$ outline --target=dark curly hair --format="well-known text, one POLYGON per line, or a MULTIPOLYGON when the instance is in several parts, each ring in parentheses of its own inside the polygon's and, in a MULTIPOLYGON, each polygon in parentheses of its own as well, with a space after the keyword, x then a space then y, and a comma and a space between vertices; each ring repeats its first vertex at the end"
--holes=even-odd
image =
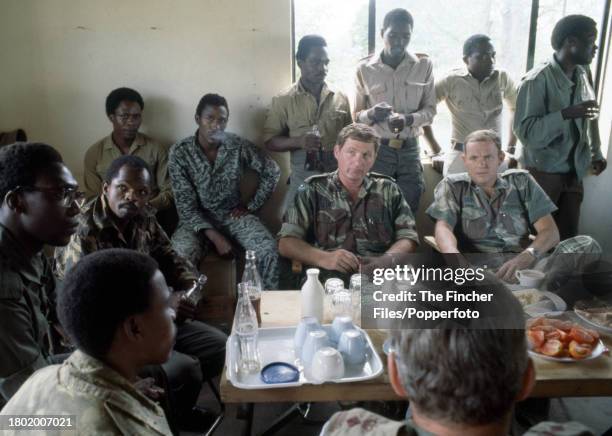
POLYGON ((1 205, 7 193, 19 186, 30 186, 34 185, 39 174, 47 170, 54 164, 63 164, 63 159, 59 152, 51 146, 43 143, 28 143, 24 142, 13 144, 0 148, 0 205, 1 205))
POLYGON ((106 172, 105 177, 105 182, 110 184, 114 178, 118 175, 122 167, 127 166, 131 168, 138 169, 146 169, 150 176, 151 174, 150 168, 147 163, 141 158, 137 156, 131 155, 124 155, 112 161, 109 167, 106 172))
POLYGON ((489 36, 482 34, 476 34, 471 36, 464 42, 463 49, 463 56, 468 57, 475 51, 478 45, 486 43, 491 43, 491 40, 489 36))
POLYGON ((121 323, 130 316, 144 312, 149 308, 152 297, 151 280, 158 268, 158 264, 153 258, 133 250, 123 249, 107 249, 92 253, 79 260, 73 268, 69 270, 57 295, 57 313, 61 324, 77 347, 95 358, 104 359, 108 353, 116 332, 121 323))
POLYGON ((107 116, 113 115, 115 111, 122 101, 127 101, 134 102, 138 103, 142 111, 144 108, 144 102, 142 96, 138 92, 133 89, 125 87, 121 87, 113 90, 109 94, 106 99, 105 106, 107 116))
POLYGON ((579 38, 583 37, 596 28, 596 22, 590 17, 583 15, 568 15, 559 20, 554 27, 551 36, 551 44, 554 50, 560 50, 563 46, 565 40, 569 37, 575 37, 579 38))
POLYGON ((414 20, 412 15, 405 9, 401 8, 397 8, 388 12, 384 17, 383 21, 382 30, 384 31, 394 23, 405 23, 414 28, 414 20))
POLYGON ((305 35, 299 40, 298 45, 297 51, 295 56, 297 60, 303 61, 307 58, 312 48, 317 47, 327 47, 326 40, 322 37, 318 35, 305 35))
POLYGON ((201 116, 202 112, 206 106, 225 107, 229 113, 229 109, 227 101, 224 97, 218 94, 208 93, 203 96, 200 100, 197 106, 196 111, 196 116, 201 116))

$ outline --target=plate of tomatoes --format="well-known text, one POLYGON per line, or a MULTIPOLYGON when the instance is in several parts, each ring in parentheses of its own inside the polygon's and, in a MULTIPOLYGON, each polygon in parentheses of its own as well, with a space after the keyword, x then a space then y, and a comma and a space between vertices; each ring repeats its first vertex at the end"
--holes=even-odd
POLYGON ((539 317, 527 321, 527 334, 529 353, 542 359, 560 362, 573 362, 581 360, 590 360, 598 357, 608 350, 602 342, 597 331, 585 328, 578 324, 567 321, 551 318, 539 317))

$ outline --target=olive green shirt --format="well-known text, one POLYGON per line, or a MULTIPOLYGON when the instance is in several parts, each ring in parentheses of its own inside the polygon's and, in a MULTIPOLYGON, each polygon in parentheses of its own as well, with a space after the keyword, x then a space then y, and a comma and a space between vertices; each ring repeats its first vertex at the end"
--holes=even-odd
POLYGON ((48 320, 55 320, 54 296, 55 283, 50 266, 42 253, 29 257, 25 255, 21 245, 5 226, 0 225, 0 397, 10 398, 27 378, 36 370, 48 365, 50 328, 48 320))
MULTIPOLYGON (((87 435, 172 435, 163 410, 155 403, 138 391, 130 381, 100 361, 77 349, 62 365, 52 365, 38 371, 25 383, 2 410, 0 415, 73 415, 72 430, 65 428, 62 434, 87 435)), ((23 431, 12 431, 4 430, 4 435, 23 435, 23 431)), ((45 435, 60 435, 59 431, 44 431, 45 435)))
POLYGON ((568 78, 553 56, 550 60, 530 70, 523 78, 519 85, 513 129, 515 134, 524 145, 523 159, 525 167, 531 168, 550 173, 566 173, 575 172, 580 180, 587 174, 592 161, 603 159, 600 148, 600 138, 597 120, 582 119, 564 120, 560 110, 584 101, 579 92, 590 72, 582 66, 576 66, 574 81, 568 78))
POLYGON ((495 193, 490 197, 480 187, 473 183, 467 173, 452 174, 443 179, 436 187, 434 193, 434 200, 426 212, 432 219, 446 222, 454 231, 459 243, 460 251, 493 253, 506 252, 520 252, 528 239, 533 224, 543 217, 558 209, 531 175, 527 171, 513 169, 498 175, 494 187, 495 193))
MULTIPOLYGON (((167 168, 168 154, 168 148, 144 134, 138 133, 129 150, 129 154, 142 158, 147 164, 151 172, 153 192, 150 204, 158 210, 162 210, 171 206, 173 197, 167 168)), ((90 199, 99 196, 102 192, 102 187, 108 168, 113 161, 123 155, 112 139, 111 134, 92 145, 86 152, 84 162, 84 186, 87 198, 90 199)))
POLYGON ((364 180, 356 201, 351 201, 350 196, 339 180, 337 171, 310 177, 298 189, 294 202, 286 212, 278 237, 293 237, 304 240, 318 248, 327 250, 344 249, 362 256, 377 256, 383 254, 399 239, 409 239, 418 244, 418 236, 416 231, 414 217, 397 184, 389 177, 375 173, 369 173, 364 180))
MULTIPOLYGON (((321 135, 321 143, 324 150, 330 151, 336 143, 337 137, 341 129, 352 122, 348 98, 343 93, 332 90, 324 83, 318 103, 315 97, 303 88, 299 80, 288 89, 273 98, 264 125, 264 142, 276 136, 298 137, 307 133, 316 123, 321 135)), ((306 156, 305 150, 292 150, 291 155, 291 167, 303 168, 306 156)))

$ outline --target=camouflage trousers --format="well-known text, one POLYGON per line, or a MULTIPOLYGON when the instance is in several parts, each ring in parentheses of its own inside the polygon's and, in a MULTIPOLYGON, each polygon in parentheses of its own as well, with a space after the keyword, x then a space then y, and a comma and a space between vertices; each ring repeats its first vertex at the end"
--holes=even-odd
MULTIPOLYGON (((278 289, 278 253, 276 240, 256 216, 249 214, 237 219, 226 218, 216 229, 245 250, 253 250, 256 254, 259 272, 262 278, 264 288, 268 290, 273 289, 278 289)), ((211 241, 206 238, 203 232, 197 234, 179 222, 178 228, 172 237, 172 245, 178 253, 189 260, 195 265, 199 265, 201 261, 212 248, 214 251, 211 241)))
POLYGON ((421 196, 424 190, 423 168, 420 159, 420 153, 417 138, 407 138, 404 146, 400 149, 396 149, 382 143, 379 148, 377 153, 377 157, 371 171, 387 175, 394 178, 400 189, 414 216, 416 217, 418 210, 421 196))
POLYGON ((572 272, 575 273, 582 273, 588 265, 600 260, 602 253, 602 249, 598 242, 590 236, 583 235, 580 235, 561 241, 555 248, 552 253, 539 261, 534 268, 544 272, 555 274, 572 272))

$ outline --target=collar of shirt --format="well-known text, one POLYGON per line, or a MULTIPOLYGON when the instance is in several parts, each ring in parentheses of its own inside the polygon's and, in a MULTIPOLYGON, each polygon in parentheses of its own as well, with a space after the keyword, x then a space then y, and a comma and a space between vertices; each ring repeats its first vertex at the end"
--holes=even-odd
POLYGON ((23 247, 10 231, 9 229, 0 224, 0 251, 5 254, 8 261, 17 271, 17 272, 28 280, 42 286, 42 278, 44 271, 44 265, 42 257, 43 253, 38 253, 32 257, 26 256, 23 247))
MULTIPOLYGON (((92 215, 94 225, 100 232, 106 229, 111 229, 117 232, 119 236, 124 236, 116 225, 111 216, 112 212, 104 195, 100 195, 91 205, 89 210, 92 215)), ((127 226, 133 231, 141 225, 145 218, 152 215, 152 212, 150 212, 145 209, 142 215, 138 215, 132 219, 133 226, 127 226)), ((87 210, 83 212, 86 214, 87 210)), ((130 239, 127 237, 126 241, 130 239)))
MULTIPOLYGON (((136 150, 146 144, 145 136, 138 132, 135 138, 130 147, 129 152, 131 154, 136 150)), ((110 150, 114 149, 119 150, 118 146, 114 142, 112 138, 112 133, 103 139, 103 148, 106 150, 110 150)))
POLYGON ((227 149, 232 146, 233 134, 226 132, 223 140, 217 147, 217 155, 214 162, 211 163, 205 153, 203 148, 199 142, 198 137, 199 128, 195 133, 193 137, 193 143, 192 145, 196 153, 200 153, 202 155, 202 159, 204 163, 212 168, 223 168, 223 164, 227 157, 227 149))
MULTIPOLYGON (((551 70, 559 88, 564 89, 571 89, 576 83, 569 79, 558 62, 553 54, 550 61, 551 66, 551 70)), ((581 66, 577 65, 576 67, 575 74, 576 75, 580 73, 581 66)))
MULTIPOLYGON (((371 177, 366 174, 362 183, 359 191, 358 198, 364 198, 367 194, 373 182, 371 177)), ((338 170, 336 170, 330 174, 334 185, 339 192, 348 192, 340 180, 338 174, 338 170)))
POLYGON ((495 192, 493 196, 489 197, 486 193, 484 189, 477 185, 470 179, 470 183, 474 190, 478 191, 483 193, 486 199, 491 203, 493 202, 506 192, 509 188, 509 184, 508 181, 498 175, 493 187, 495 192))
MULTIPOLYGON (((411 68, 415 64, 419 62, 418 58, 410 52, 406 51, 404 57, 400 63, 394 71, 398 71, 404 68, 411 68)), ((368 65, 375 65, 381 67, 383 67, 394 70, 390 66, 384 63, 382 59, 382 55, 383 51, 382 50, 368 61, 368 65)))
MULTIPOLYGON (((319 105, 321 105, 329 96, 333 96, 336 92, 330 88, 326 82, 324 82, 321 91, 319 98, 319 105)), ((302 84, 300 79, 293 85, 293 90, 294 94, 304 94, 309 96, 313 95, 305 89, 302 84)))
POLYGON ((140 392, 130 381, 98 359, 92 357, 77 349, 63 364, 58 377, 61 384, 74 391, 93 395, 117 406, 125 413, 129 414, 151 426, 163 434, 166 422, 162 409, 140 392), (160 419, 152 419, 151 413, 157 415, 160 419))
MULTIPOLYGON (((467 68, 468 67, 463 67, 456 70, 455 69, 457 76, 465 77, 469 77, 477 82, 479 81, 471 74, 467 68)), ((494 79, 500 74, 498 69, 493 69, 490 75, 485 78, 480 82, 478 83, 483 83, 494 79)))

